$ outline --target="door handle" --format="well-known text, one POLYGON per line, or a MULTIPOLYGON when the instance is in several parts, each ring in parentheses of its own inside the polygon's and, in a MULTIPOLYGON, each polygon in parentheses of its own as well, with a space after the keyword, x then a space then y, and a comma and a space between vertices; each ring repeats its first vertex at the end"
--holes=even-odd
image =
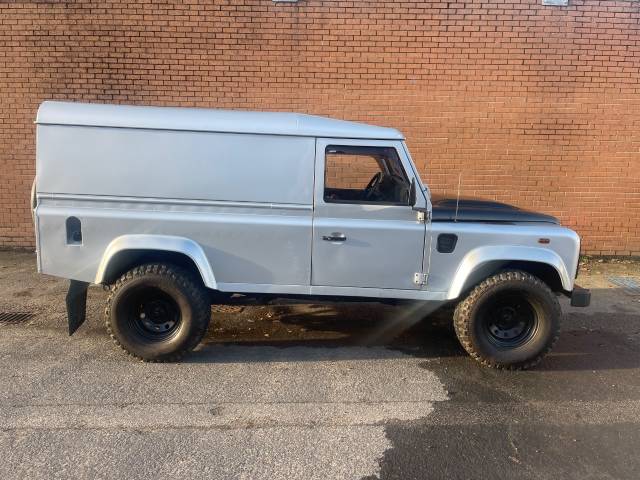
POLYGON ((346 236, 343 234, 338 232, 334 232, 330 235, 326 235, 322 236, 323 241, 338 242, 342 242, 346 241, 346 236))

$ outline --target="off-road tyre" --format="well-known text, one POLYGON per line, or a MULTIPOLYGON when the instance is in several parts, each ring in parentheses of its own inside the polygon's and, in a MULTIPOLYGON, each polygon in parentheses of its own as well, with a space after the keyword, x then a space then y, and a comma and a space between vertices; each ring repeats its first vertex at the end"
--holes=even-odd
MULTIPOLYGON (((530 368, 538 364, 546 354, 550 352, 558 338, 562 313, 559 303, 555 295, 545 283, 538 278, 526 272, 514 270, 501 272, 486 279, 471 290, 468 294, 456 307, 453 318, 455 331, 460 342, 469 355, 482 364, 492 368, 510 370, 521 370, 530 368), (535 318, 531 331, 523 330, 520 339, 515 337, 511 340, 501 339, 500 335, 510 336, 513 332, 518 332, 519 328, 503 329, 503 325, 498 325, 505 317, 501 309, 503 304, 509 304, 512 298, 516 301, 519 297, 528 307, 513 308, 519 326, 523 323, 528 324, 531 310, 535 318)), ((507 310, 507 326, 517 324, 508 322, 512 316, 507 310)))
POLYGON ((200 279, 187 270, 169 264, 157 263, 150 263, 133 268, 120 277, 110 288, 105 310, 105 319, 107 331, 116 344, 133 357, 148 362, 170 362, 177 361, 186 353, 194 349, 200 342, 206 333, 210 319, 211 307, 208 294, 200 279), (166 331, 160 333, 153 330, 159 326, 163 317, 168 321, 160 326, 166 331), (150 318, 159 311, 160 322, 154 323, 150 318))

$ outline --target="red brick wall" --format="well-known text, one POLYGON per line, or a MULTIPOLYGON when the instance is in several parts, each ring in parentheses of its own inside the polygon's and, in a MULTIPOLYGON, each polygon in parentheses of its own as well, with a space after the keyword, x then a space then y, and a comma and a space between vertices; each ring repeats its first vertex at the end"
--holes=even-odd
POLYGON ((0 2, 0 246, 31 246, 33 241, 27 198, 34 167, 34 117, 39 102, 47 98, 118 103, 197 106, 307 112, 395 127, 405 132, 416 164, 435 193, 453 192, 462 171, 463 194, 505 201, 557 215, 584 237, 584 251, 596 254, 640 254, 640 14, 638 1, 570 0, 570 7, 545 7, 540 0, 480 0, 453 2, 301 0, 296 4, 275 4, 268 0, 98 1, 45 0, 0 2))

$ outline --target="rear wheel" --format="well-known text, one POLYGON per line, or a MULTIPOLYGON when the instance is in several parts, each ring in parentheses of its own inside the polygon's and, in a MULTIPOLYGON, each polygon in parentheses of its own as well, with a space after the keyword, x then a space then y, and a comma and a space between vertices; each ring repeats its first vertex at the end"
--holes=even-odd
POLYGON ((560 324, 561 312, 560 306, 553 292, 538 278, 525 272, 517 271, 507 271, 495 275, 485 280, 474 288, 463 301, 458 304, 454 314, 454 324, 457 336, 465 349, 474 359, 487 366, 502 369, 525 369, 536 365, 550 351, 558 337, 560 324))
POLYGON ((125 274, 112 286, 105 311, 107 330, 118 345, 133 356, 146 361, 176 361, 185 353, 196 347, 206 332, 210 317, 210 303, 205 289, 191 273, 178 267, 159 263, 154 263, 136 267, 125 274))

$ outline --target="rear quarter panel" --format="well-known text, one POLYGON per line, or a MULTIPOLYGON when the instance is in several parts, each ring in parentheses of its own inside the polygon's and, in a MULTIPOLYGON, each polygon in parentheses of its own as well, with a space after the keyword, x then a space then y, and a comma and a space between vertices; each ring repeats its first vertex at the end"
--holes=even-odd
POLYGON ((124 235, 154 235, 183 237, 195 241, 206 254, 218 284, 232 283, 310 285, 310 271, 315 139, 307 137, 231 134, 200 132, 50 125, 37 125, 37 221, 40 270, 44 273, 82 281, 93 281, 106 248, 114 239, 124 235), (82 226, 82 243, 68 244, 64 222, 70 215, 80 219, 82 226))
POLYGON ((177 204, 167 201, 159 203, 146 203, 140 200, 121 200, 116 203, 98 199, 61 199, 45 198, 38 208, 41 269, 43 273, 84 281, 93 282, 106 249, 113 240, 124 235, 171 236, 187 238, 197 243, 205 253, 219 286, 228 283, 281 284, 308 285, 310 280, 310 264, 312 208, 270 208, 262 206, 196 205, 177 204), (66 244, 65 219, 72 214, 82 221, 83 242, 79 245, 66 244))

